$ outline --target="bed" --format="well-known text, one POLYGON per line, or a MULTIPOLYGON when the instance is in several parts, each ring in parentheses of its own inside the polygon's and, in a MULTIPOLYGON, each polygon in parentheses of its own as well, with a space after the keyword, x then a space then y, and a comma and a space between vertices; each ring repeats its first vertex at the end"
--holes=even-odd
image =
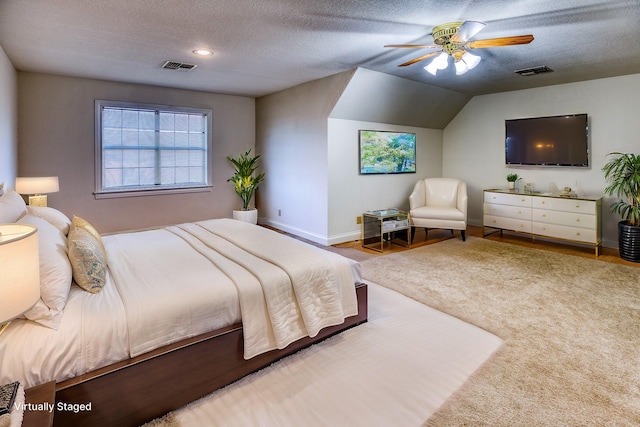
POLYGON ((13 320, 0 339, 0 383, 18 380, 28 388, 55 381, 55 401, 72 405, 90 404, 90 409, 77 411, 56 405, 54 425, 139 425, 181 406, 319 340, 367 320, 366 289, 356 262, 259 226, 228 219, 215 219, 153 229, 102 236, 86 221, 75 216, 72 220, 53 208, 27 207, 14 191, 0 197, 0 222, 18 222, 38 227, 40 255, 41 300, 20 319, 13 320))

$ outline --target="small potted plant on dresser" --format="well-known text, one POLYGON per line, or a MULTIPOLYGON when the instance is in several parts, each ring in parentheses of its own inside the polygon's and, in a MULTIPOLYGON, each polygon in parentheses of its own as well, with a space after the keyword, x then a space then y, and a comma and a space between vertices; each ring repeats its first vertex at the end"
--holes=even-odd
POLYGON ((609 184, 603 192, 607 195, 615 195, 620 199, 611 205, 611 212, 620 214, 622 219, 618 224, 618 237, 620 257, 625 260, 633 262, 640 262, 640 154, 613 152, 608 154, 611 158, 602 169, 609 184))
POLYGON ((506 178, 508 182, 509 188, 510 190, 514 190, 516 181, 519 179, 518 175, 515 173, 509 173, 506 178))
POLYGON ((238 158, 226 157, 235 166, 235 174, 227 181, 233 183, 235 192, 239 195, 242 201, 242 210, 233 210, 233 218, 250 223, 257 224, 258 213, 256 208, 249 209, 250 203, 259 185, 264 179, 265 174, 261 173, 254 177, 260 155, 251 156, 251 149, 244 153, 242 153, 238 158))

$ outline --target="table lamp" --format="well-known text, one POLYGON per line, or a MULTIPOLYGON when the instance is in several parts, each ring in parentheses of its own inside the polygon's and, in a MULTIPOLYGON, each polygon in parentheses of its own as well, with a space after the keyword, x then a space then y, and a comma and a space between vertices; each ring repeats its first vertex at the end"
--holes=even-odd
POLYGON ((48 177, 16 177, 16 192, 29 195, 29 206, 47 206, 47 195, 43 193, 51 193, 59 191, 59 182, 57 176, 52 176, 48 177))
POLYGON ((4 332, 10 321, 16 318, 29 309, 37 302, 40 296, 39 257, 37 228, 29 225, 19 224, 0 224, 0 334, 4 332))

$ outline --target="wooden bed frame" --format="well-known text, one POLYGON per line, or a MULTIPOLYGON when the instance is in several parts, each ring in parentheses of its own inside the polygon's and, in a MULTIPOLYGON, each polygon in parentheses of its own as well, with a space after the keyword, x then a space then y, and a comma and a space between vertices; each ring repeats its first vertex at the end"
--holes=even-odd
POLYGON ((54 417, 54 426, 139 426, 202 397, 274 362, 339 332, 367 321, 368 311, 366 284, 357 284, 356 291, 358 302, 358 314, 346 319, 343 324, 323 329, 316 337, 302 339, 281 350, 274 350, 247 360, 243 359, 243 340, 241 324, 237 324, 163 347, 147 353, 56 384, 55 391, 56 411, 54 417), (75 412, 67 410, 59 411, 58 402, 69 404, 91 404, 91 410, 75 412))

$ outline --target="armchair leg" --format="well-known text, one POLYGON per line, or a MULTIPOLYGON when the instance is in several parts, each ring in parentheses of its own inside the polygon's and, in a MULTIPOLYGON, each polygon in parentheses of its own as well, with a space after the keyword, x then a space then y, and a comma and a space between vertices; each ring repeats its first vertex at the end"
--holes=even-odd
MULTIPOLYGON (((416 232, 415 234, 416 227, 412 226, 411 229, 411 243, 413 243, 413 239, 414 239, 416 232)), ((428 236, 428 228, 425 227, 424 229, 425 231, 425 241, 427 240, 428 236)))
POLYGON ((463 241, 466 241, 466 235, 465 237, 466 230, 461 230, 461 236, 463 241))

